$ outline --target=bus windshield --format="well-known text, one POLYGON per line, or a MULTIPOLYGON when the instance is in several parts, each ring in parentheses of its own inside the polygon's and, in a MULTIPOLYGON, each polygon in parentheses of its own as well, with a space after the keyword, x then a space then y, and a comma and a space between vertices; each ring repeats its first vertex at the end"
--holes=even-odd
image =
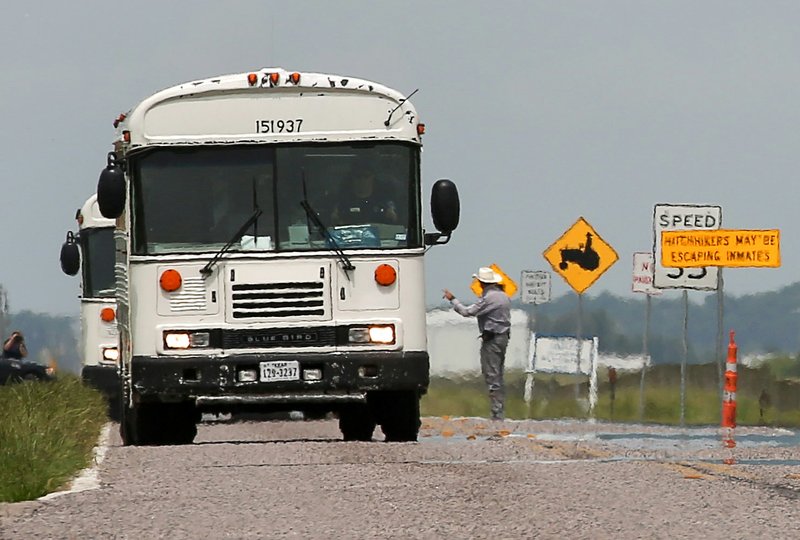
POLYGON ((331 243, 305 212, 301 203, 306 200, 341 249, 391 249, 423 246, 420 211, 419 146, 396 142, 266 146, 262 145, 162 147, 132 157, 133 252, 139 254, 180 253, 217 251, 234 239, 230 251, 300 251, 328 249, 331 243), (262 212, 240 238, 234 238, 256 209, 262 212))
POLYGON ((82 262, 83 298, 113 298, 115 294, 115 287, 114 264, 115 254, 113 233, 114 227, 82 229, 79 236, 82 254, 82 262))

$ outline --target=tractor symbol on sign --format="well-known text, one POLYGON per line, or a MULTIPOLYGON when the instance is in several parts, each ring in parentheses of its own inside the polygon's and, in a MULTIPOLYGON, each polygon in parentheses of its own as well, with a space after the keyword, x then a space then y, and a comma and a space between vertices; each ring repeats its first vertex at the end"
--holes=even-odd
POLYGON ((581 268, 588 271, 592 271, 597 269, 599 265, 599 255, 592 247, 592 233, 586 232, 586 243, 578 248, 565 248, 560 250, 561 260, 558 267, 562 270, 566 270, 570 262, 576 264, 581 268))

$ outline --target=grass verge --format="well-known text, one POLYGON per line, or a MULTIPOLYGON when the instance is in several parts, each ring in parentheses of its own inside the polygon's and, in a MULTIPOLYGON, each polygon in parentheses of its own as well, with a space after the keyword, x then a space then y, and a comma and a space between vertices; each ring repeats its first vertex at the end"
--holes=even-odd
POLYGON ((59 489, 79 471, 89 465, 101 428, 107 420, 105 401, 99 392, 83 384, 78 377, 66 375, 53 382, 27 382, 0 387, 0 409, 2 413, 0 423, 0 502, 14 502, 34 499, 59 489))
MULTIPOLYGON (((597 402, 592 415, 594 419, 622 422, 644 422, 678 426, 681 418, 680 366, 666 364, 647 371, 643 398, 644 416, 639 417, 640 389, 640 373, 621 374, 615 386, 612 407, 610 383, 599 381, 597 402)), ((505 376, 506 392, 506 417, 510 419, 527 419, 589 418, 588 403, 588 381, 586 377, 576 378, 570 375, 537 374, 530 409, 523 399, 526 374, 520 371, 508 371, 505 376)), ((767 370, 740 367, 737 396, 737 424, 800 427, 800 383, 778 379, 767 370)), ((428 393, 421 400, 421 411, 424 416, 489 416, 489 403, 485 383, 479 373, 447 377, 432 377, 428 393)), ((686 425, 719 425, 721 408, 718 377, 715 365, 692 365, 687 369, 684 405, 684 421, 686 425)))

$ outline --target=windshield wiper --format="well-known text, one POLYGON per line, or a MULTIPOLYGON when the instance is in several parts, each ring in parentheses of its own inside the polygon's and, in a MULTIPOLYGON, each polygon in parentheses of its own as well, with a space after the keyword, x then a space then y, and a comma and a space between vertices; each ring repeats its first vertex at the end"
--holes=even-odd
POLYGON ((300 203, 309 218, 313 221, 315 226, 323 233, 329 246, 336 254, 342 264, 347 279, 350 280, 350 276, 348 272, 355 270, 355 268, 349 259, 339 246, 337 242, 328 229, 323 223, 317 214, 310 205, 307 200, 304 200, 300 203))
POLYGON ((215 255, 199 272, 205 277, 211 274, 214 266, 221 256, 229 250, 235 242, 241 238, 247 230, 258 218, 262 214, 262 210, 257 207, 254 212, 240 228, 235 234, 215 255))

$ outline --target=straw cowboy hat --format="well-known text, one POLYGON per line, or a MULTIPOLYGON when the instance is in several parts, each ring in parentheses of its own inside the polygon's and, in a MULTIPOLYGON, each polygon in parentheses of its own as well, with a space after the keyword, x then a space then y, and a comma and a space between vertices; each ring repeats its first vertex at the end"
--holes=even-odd
POLYGON ((498 274, 494 272, 491 268, 487 267, 481 267, 477 274, 473 274, 473 278, 477 278, 480 282, 490 284, 496 284, 502 282, 502 277, 498 274))

